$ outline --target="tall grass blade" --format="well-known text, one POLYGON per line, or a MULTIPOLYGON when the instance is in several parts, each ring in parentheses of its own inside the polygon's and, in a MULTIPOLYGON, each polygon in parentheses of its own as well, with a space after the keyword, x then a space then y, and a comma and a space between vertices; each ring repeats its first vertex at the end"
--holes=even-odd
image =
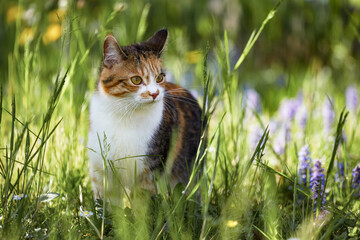
POLYGON ((150 4, 146 3, 144 7, 142 12, 140 18, 136 35, 136 41, 140 41, 142 40, 144 35, 147 28, 147 19, 149 12, 150 8, 150 4))
POLYGON ((234 70, 237 70, 244 60, 248 54, 259 37, 265 26, 275 15, 279 6, 281 5, 282 0, 280 0, 276 5, 268 14, 264 21, 263 21, 261 26, 259 30, 257 31, 253 31, 243 51, 236 64, 235 65, 234 70))
POLYGON ((342 134, 343 128, 345 124, 349 112, 345 112, 345 109, 343 109, 340 115, 337 127, 335 139, 333 147, 332 155, 330 161, 328 168, 327 167, 326 177, 324 189, 326 189, 327 183, 332 170, 334 166, 335 158, 337 151, 343 136, 342 134))

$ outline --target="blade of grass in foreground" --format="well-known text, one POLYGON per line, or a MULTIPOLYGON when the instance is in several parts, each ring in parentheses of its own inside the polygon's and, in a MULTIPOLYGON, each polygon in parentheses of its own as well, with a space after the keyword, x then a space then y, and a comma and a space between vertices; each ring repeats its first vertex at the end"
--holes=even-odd
POLYGON ((269 130, 267 126, 262 136, 258 142, 258 143, 251 158, 248 161, 245 167, 242 172, 239 180, 238 180, 241 184, 245 178, 250 169, 251 166, 255 159, 257 159, 257 162, 261 162, 260 160, 264 154, 264 150, 269 136, 269 130))
POLYGON ((347 115, 348 117, 349 111, 345 112, 345 109, 343 109, 340 115, 337 127, 335 139, 333 147, 332 155, 330 161, 327 171, 326 176, 325 184, 324 189, 326 189, 328 179, 334 166, 335 157, 337 152, 338 147, 343 137, 342 133, 344 125, 346 121, 347 115))
MULTIPOLYGON (((294 184, 295 180, 291 179, 292 178, 288 176, 281 172, 280 172, 273 168, 261 162, 258 162, 258 164, 259 164, 267 170, 267 171, 272 172, 281 176, 282 177, 283 177, 289 181, 293 184, 294 184)), ((310 197, 309 193, 308 193, 300 188, 300 186, 299 188, 297 184, 296 186, 298 187, 296 187, 297 191, 301 192, 302 193, 307 197, 309 198, 310 197)))
POLYGON ((206 237, 205 232, 209 232, 207 231, 206 230, 206 222, 208 215, 209 206, 211 198, 211 195, 213 187, 216 174, 216 169, 218 160, 220 144, 221 130, 221 128, 219 128, 218 135, 217 143, 216 147, 214 168, 213 173, 208 190, 208 194, 204 196, 206 196, 205 200, 205 204, 203 216, 203 222, 200 237, 200 239, 206 239, 206 237))
POLYGON ((3 98, 3 89, 1 84, 0 89, 0 127, 1 129, 2 116, 2 112, 3 98))
POLYGON ((237 70, 244 60, 248 54, 259 37, 265 26, 275 15, 279 6, 281 5, 282 0, 280 0, 276 5, 268 14, 264 21, 263 21, 261 26, 259 30, 257 32, 254 30, 251 35, 243 51, 236 64, 235 65, 234 70, 237 70))

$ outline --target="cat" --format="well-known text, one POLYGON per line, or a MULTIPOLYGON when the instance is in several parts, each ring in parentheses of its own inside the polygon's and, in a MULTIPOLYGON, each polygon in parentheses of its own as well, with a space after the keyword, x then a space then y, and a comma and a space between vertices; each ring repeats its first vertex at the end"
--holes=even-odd
POLYGON ((91 180, 95 197, 102 200, 104 193, 104 169, 101 149, 105 136, 109 147, 106 158, 113 165, 107 167, 108 187, 106 193, 110 200, 119 198, 123 189, 131 192, 135 186, 148 189, 151 193, 155 193, 154 176, 156 172, 164 172, 171 148, 173 163, 170 172, 170 183, 173 188, 177 183, 188 184, 190 171, 197 152, 202 134, 202 111, 195 98, 185 89, 175 84, 166 81, 166 75, 162 65, 162 58, 169 32, 163 28, 146 41, 120 47, 114 36, 110 34, 105 37, 103 48, 103 58, 100 69, 100 75, 96 83, 96 88, 90 103, 90 108, 88 142, 91 180), (170 146, 173 138, 175 138, 175 146, 170 146))

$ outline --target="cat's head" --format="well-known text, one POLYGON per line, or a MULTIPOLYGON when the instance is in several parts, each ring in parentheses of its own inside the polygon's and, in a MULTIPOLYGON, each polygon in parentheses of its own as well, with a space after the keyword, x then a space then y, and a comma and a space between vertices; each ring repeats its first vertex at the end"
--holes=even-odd
POLYGON ((131 44, 132 45, 120 47, 114 36, 110 34, 104 39, 103 54, 103 58, 100 75, 97 85, 97 89, 104 95, 126 100, 134 101, 140 105, 147 103, 151 103, 158 102, 163 99, 165 91, 165 73, 162 66, 161 56, 164 50, 168 34, 167 29, 162 29, 154 34, 151 38, 144 42, 131 44))

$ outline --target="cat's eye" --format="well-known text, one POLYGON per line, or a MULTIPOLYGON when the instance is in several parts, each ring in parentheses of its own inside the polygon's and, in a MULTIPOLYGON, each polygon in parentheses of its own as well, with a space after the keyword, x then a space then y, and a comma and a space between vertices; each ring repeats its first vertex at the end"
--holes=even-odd
POLYGON ((141 77, 137 76, 133 77, 131 77, 131 81, 133 84, 138 85, 142 83, 142 81, 141 77))
POLYGON ((156 79, 156 82, 159 83, 163 81, 165 75, 162 73, 161 74, 160 73, 156 79))

